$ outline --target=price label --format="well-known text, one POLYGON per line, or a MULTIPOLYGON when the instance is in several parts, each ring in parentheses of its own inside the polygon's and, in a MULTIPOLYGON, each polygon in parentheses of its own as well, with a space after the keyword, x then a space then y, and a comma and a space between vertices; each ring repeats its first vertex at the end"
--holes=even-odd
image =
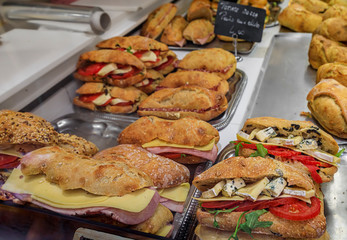
POLYGON ((262 36, 266 14, 266 11, 263 9, 246 6, 227 1, 221 0, 218 6, 216 18, 215 23, 215 34, 233 37, 237 35, 238 38, 246 40, 252 42, 261 42, 262 36))

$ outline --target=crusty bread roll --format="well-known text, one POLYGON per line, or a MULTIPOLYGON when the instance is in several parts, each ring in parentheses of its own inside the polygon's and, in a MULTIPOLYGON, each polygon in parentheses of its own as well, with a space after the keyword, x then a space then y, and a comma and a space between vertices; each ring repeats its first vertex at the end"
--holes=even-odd
POLYGON ((347 42, 347 17, 346 19, 339 17, 335 17, 333 18, 329 18, 325 20, 318 26, 314 32, 314 34, 319 34, 325 37, 334 41, 347 42))
POLYGON ((177 7, 175 4, 171 3, 167 3, 162 5, 156 9, 151 13, 149 15, 146 21, 141 30, 141 31, 140 35, 151 38, 156 39, 162 32, 169 23, 174 17, 175 16, 177 11, 177 7))
POLYGON ((143 81, 136 84, 134 86, 143 92, 147 94, 150 94, 156 90, 156 88, 159 84, 164 78, 164 75, 159 72, 152 69, 148 69, 146 75, 145 79, 143 81))
POLYGON ((347 88, 335 80, 331 79, 325 79, 320 82, 315 86, 311 90, 307 95, 308 107, 314 117, 322 126, 325 130, 334 135, 341 138, 347 138, 347 88))
POLYGON ((90 156, 90 157, 97 153, 99 150, 97 146, 93 143, 81 137, 74 135, 59 133, 58 138, 58 143, 57 145, 65 150, 65 151, 81 155, 90 156))
POLYGON ((164 75, 165 75, 175 70, 175 65, 178 59, 177 60, 177 55, 172 51, 170 49, 166 57, 163 61, 165 61, 161 64, 160 64, 153 69, 155 70, 164 75))
POLYGON ((331 0, 327 3, 331 6, 338 5, 341 5, 347 7, 347 0, 331 0))
POLYGON ((160 41, 169 45, 182 47, 186 44, 186 40, 183 36, 183 31, 186 27, 188 23, 182 16, 175 16, 173 19, 164 30, 162 35, 160 41))
POLYGON ((335 62, 333 63, 327 63, 320 66, 317 71, 316 78, 316 83, 319 83, 321 80, 326 79, 334 79, 346 87, 347 87, 347 63, 335 62))
POLYGON ((323 14, 329 7, 328 3, 324 2, 325 1, 315 0, 291 0, 291 3, 296 3, 301 5, 307 9, 309 11, 316 14, 323 14))
POLYGON ((295 3, 293 3, 285 8, 278 16, 278 20, 281 25, 286 27, 294 31, 299 32, 313 32, 322 21, 322 17, 309 11, 302 6, 302 5, 295 3))
POLYGON ((347 46, 344 44, 326 38, 318 34, 314 34, 310 43, 309 52, 308 51, 309 61, 311 65, 314 69, 318 69, 318 67, 326 63, 339 62, 346 62, 347 64, 347 46))
POLYGON ((196 86, 184 86, 177 88, 167 88, 155 92, 143 101, 140 103, 137 113, 141 116, 146 116, 153 115, 159 117, 170 119, 177 119, 189 116, 195 117, 202 120, 208 121, 220 115, 227 109, 228 105, 226 97, 208 89, 196 86))
POLYGON ((93 194, 111 196, 121 196, 146 187, 153 186, 153 182, 149 176, 141 171, 129 166, 123 162, 111 161, 106 162, 93 159, 88 157, 66 152, 66 151, 59 147, 44 147, 26 154, 21 161, 21 170, 24 175, 36 175, 41 173, 45 174, 48 181, 58 184, 64 190, 81 188, 93 194))
POLYGON ((209 21, 205 19, 197 19, 192 21, 186 26, 186 27, 183 32, 183 34, 184 38, 188 40, 193 42, 195 44, 199 45, 203 45, 210 42, 215 38, 214 29, 214 25, 209 21))
POLYGON ((329 7, 323 15, 323 20, 334 17, 341 17, 347 19, 347 7, 346 7, 342 5, 336 4, 338 5, 334 5, 330 7, 329 7))
POLYGON ((187 15, 187 19, 189 22, 194 20, 197 19, 205 19, 209 21, 212 21, 213 13, 211 8, 211 4, 209 0, 193 0, 190 5, 188 9, 187 15))

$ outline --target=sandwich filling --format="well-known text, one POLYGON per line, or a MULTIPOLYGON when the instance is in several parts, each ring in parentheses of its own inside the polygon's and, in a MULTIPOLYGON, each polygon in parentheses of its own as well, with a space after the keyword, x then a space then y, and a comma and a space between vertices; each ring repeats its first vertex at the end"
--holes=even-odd
POLYGON ((187 198, 190 188, 190 184, 188 183, 182 183, 182 184, 176 187, 162 189, 158 189, 158 192, 161 198, 160 201, 161 204, 173 211, 182 213, 184 208, 184 204, 187 198))
POLYGON ((100 107, 105 107, 109 105, 114 106, 129 106, 134 105, 135 102, 126 100, 120 98, 112 97, 109 93, 101 92, 100 93, 88 94, 82 94, 79 96, 79 100, 86 103, 92 103, 97 106, 100 107))
POLYGON ((171 65, 174 64, 175 57, 171 56, 168 56, 164 58, 159 62, 158 62, 157 66, 153 69, 157 71, 158 71, 162 70, 171 65))

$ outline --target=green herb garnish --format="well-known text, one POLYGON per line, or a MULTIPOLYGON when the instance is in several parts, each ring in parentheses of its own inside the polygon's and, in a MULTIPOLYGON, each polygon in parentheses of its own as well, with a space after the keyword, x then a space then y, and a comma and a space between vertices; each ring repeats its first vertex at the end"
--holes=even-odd
POLYGON ((256 151, 249 156, 252 157, 256 157, 258 156, 265 157, 268 153, 267 149, 261 144, 256 144, 257 148, 257 151, 256 151))
POLYGON ((341 149, 336 155, 337 157, 341 157, 342 154, 345 150, 345 148, 341 149))
POLYGON ((221 210, 212 210, 210 211, 208 210, 209 213, 214 214, 214 220, 213 224, 215 228, 219 228, 218 222, 216 220, 216 216, 220 213, 229 213, 233 211, 240 206, 237 206, 231 209, 221 210))
POLYGON ((180 157, 182 158, 186 157, 186 154, 181 154, 180 157))
POLYGON ((129 53, 133 54, 131 50, 132 50, 132 47, 130 45, 127 49, 126 47, 126 51, 129 53))

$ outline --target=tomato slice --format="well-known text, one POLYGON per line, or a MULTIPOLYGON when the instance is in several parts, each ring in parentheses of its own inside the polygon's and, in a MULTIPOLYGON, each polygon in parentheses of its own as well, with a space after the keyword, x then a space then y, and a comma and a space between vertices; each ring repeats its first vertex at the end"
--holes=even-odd
POLYGON ((323 182, 321 177, 320 176, 317 172, 318 169, 319 171, 319 167, 318 167, 314 165, 305 165, 308 169, 310 173, 312 178, 315 182, 319 183, 319 184, 323 182))
POLYGON ((200 205, 204 208, 215 209, 229 209, 234 207, 238 205, 242 201, 215 201, 213 202, 204 202, 200 205))
POLYGON ((104 93, 97 93, 95 94, 84 94, 79 96, 79 100, 82 100, 80 101, 84 102, 88 103, 93 101, 101 95, 104 93))
POLYGON ((167 158, 174 159, 181 158, 181 153, 160 153, 162 154, 158 154, 160 155, 167 158))
MULTIPOLYGON (((113 74, 109 75, 112 77, 110 78, 117 79, 124 79, 132 76, 133 75, 138 74, 136 73, 140 71, 138 70, 139 71, 135 71, 135 70, 132 66, 132 70, 126 73, 122 74, 113 74)), ((118 67, 120 68, 122 67, 119 67, 119 64, 118 67)))
POLYGON ((85 67, 81 68, 79 68, 77 72, 81 75, 85 76, 89 76, 94 75, 102 69, 106 64, 104 63, 93 63, 85 67))
POLYGON ((289 158, 293 157, 294 156, 302 154, 300 153, 302 152, 297 152, 293 150, 281 148, 281 149, 272 150, 268 150, 268 154, 269 154, 280 157, 289 158))
POLYGON ((109 105, 112 100, 112 98, 111 98, 104 103, 105 104, 100 105, 100 107, 103 107, 108 105, 108 103, 109 105))
POLYGON ((6 163, 7 164, 2 164, 0 165, 0 169, 4 169, 15 168, 20 164, 20 161, 19 160, 15 160, 17 161, 6 163))
POLYGON ((129 102, 121 102, 114 105, 112 106, 128 106, 133 104, 133 102, 131 101, 127 101, 129 102))
POLYGON ((168 59, 169 60, 154 68, 157 72, 158 71, 161 70, 172 64, 174 60, 174 57, 170 56, 169 55, 168 59))
POLYGON ((309 205, 305 202, 298 200, 294 203, 292 203, 277 207, 270 207, 269 210, 272 214, 278 217, 290 220, 299 221, 311 219, 317 216, 320 212, 320 204, 321 204, 320 200, 316 197, 311 197, 311 205, 309 205))
POLYGON ((17 160, 19 158, 16 156, 9 155, 5 154, 0 154, 0 165, 1 165, 13 162, 17 160))

